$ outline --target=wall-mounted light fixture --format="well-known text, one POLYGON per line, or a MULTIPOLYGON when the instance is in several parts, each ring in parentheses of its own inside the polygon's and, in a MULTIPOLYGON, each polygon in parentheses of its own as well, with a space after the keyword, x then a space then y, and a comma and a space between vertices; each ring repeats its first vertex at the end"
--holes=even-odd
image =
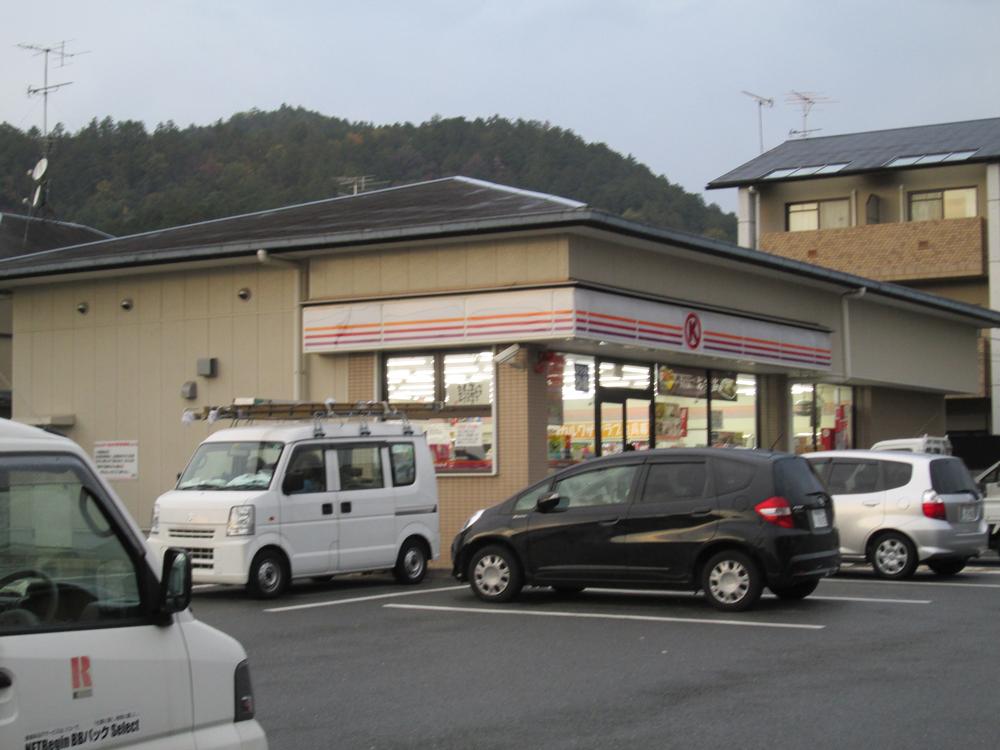
POLYGON ((82 301, 77 304, 76 309, 77 312, 82 315, 86 315, 89 310, 89 305, 86 301, 82 301))
POLYGON ((238 290, 237 295, 240 300, 244 301, 248 301, 252 296, 251 290, 247 287, 243 287, 238 290))
POLYGON ((134 302, 132 298, 125 297, 120 300, 120 306, 122 310, 127 311, 132 310, 134 306, 134 302))

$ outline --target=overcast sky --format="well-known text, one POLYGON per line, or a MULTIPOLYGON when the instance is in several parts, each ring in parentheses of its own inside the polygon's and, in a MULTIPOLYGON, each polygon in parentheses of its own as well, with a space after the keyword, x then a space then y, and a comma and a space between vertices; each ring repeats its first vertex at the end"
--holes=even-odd
MULTIPOLYGON (((94 118, 139 119, 151 128, 161 121, 202 125, 254 107, 267 111, 284 103, 343 118, 381 123, 425 121, 433 116, 498 116, 546 121, 630 155, 687 189, 704 194, 705 183, 758 154, 757 107, 742 89, 774 98, 774 108, 763 110, 765 148, 774 147, 801 125, 801 109, 785 102, 789 91, 817 92, 833 101, 814 108, 807 123, 821 135, 1000 116, 997 33, 1000 29, 1000 3, 995 0, 560 0, 283 0, 174 0, 166 3, 143 0, 48 0, 44 3, 4 2, 0 40, 0 119, 22 129, 42 125, 42 99, 26 97, 26 87, 43 83, 42 59, 16 47, 19 42, 48 46, 69 39, 68 51, 89 51, 50 73, 50 82, 74 81, 50 97, 49 119, 75 131, 94 118)), ((706 199, 734 211, 736 191, 708 191, 706 199)))

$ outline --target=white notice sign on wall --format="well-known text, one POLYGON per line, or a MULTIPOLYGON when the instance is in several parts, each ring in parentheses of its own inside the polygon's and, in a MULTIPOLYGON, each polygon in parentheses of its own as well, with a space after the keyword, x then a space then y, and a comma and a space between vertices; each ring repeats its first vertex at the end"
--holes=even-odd
POLYGON ((138 441, 115 440, 117 441, 102 441, 94 443, 94 460, 99 473, 105 478, 111 480, 126 480, 138 478, 138 441))

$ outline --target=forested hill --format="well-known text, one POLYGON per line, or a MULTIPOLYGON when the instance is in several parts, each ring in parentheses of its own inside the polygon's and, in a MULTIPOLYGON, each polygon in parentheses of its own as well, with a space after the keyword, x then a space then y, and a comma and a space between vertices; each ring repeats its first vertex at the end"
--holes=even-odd
MULTIPOLYGON (((95 120, 75 134, 55 128, 49 153, 49 202, 56 218, 89 225, 117 236, 327 198, 350 191, 340 177, 371 176, 378 186, 389 186, 448 176, 461 175, 576 199, 634 220, 734 241, 736 217, 652 173, 647 167, 598 143, 588 143, 570 131, 536 122, 496 118, 472 120, 435 118, 422 124, 372 125, 328 117, 298 108, 285 107, 273 112, 250 111, 211 125, 179 128, 169 121, 149 133, 140 121, 95 120)), ((32 183, 26 173, 40 156, 39 134, 0 123, 0 210, 24 211, 21 200, 32 192, 32 183)))

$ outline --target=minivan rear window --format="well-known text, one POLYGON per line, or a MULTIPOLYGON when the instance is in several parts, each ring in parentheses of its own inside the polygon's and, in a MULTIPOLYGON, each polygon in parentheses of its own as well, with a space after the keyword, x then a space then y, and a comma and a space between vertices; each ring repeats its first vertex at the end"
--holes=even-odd
POLYGON ((774 474, 776 489, 779 495, 784 497, 794 504, 802 502, 808 498, 826 494, 824 488, 807 461, 801 458, 789 458, 776 461, 774 468, 774 474))
POLYGON ((971 493, 977 493, 976 486, 964 464, 957 458, 943 458, 931 461, 930 470, 932 487, 938 494, 971 493))

